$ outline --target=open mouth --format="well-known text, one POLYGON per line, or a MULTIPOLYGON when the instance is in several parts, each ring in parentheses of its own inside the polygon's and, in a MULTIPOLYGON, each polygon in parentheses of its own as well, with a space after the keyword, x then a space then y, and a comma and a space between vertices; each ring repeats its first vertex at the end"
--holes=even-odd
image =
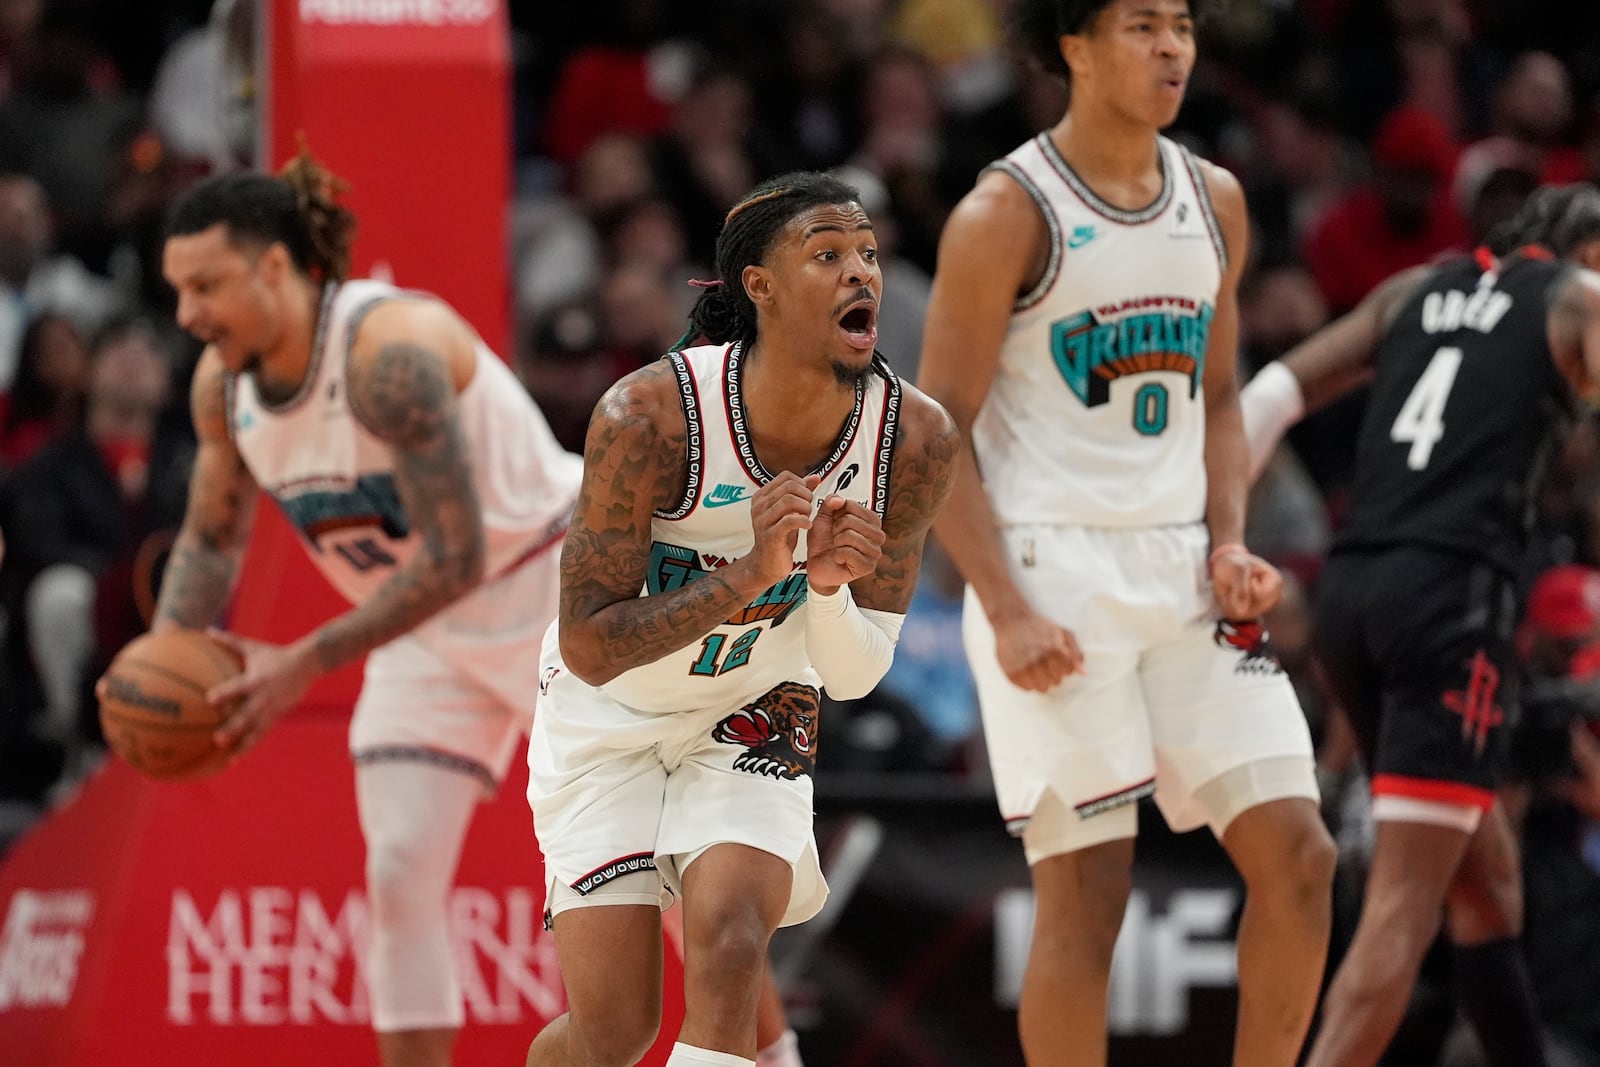
POLYGON ((875 347, 877 337, 876 310, 874 305, 867 303, 860 303, 847 310, 838 320, 839 327, 853 347, 869 350, 875 347))

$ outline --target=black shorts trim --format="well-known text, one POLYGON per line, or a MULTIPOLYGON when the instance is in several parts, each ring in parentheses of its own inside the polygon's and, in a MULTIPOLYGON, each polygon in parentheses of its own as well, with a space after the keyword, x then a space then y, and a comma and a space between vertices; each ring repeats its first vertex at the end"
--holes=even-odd
POLYGON ((499 782, 486 765, 470 758, 419 745, 395 744, 369 747, 351 753, 352 760, 357 766, 386 762, 417 762, 469 775, 480 780, 490 793, 498 791, 499 782))

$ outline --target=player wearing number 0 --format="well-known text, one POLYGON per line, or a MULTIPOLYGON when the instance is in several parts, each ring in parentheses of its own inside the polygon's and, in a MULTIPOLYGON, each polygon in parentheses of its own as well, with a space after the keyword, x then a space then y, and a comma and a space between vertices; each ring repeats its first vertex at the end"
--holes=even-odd
POLYGON ((953 213, 943 234, 924 343, 921 383, 969 435, 952 500, 936 531, 969 583, 964 622, 1002 813, 1030 860, 1038 913, 1020 1001, 1019 1026, 1026 1059, 1037 1067, 1105 1062, 1108 970, 1129 891, 1138 799, 1152 794, 1174 830, 1210 826, 1237 866, 1249 891, 1239 937, 1240 1004, 1234 1062, 1249 1067, 1293 1065, 1314 1007, 1326 947, 1334 850, 1319 818, 1308 727, 1258 620, 1279 598, 1281 576, 1242 546, 1246 460, 1235 386, 1236 286, 1248 245, 1245 201, 1235 178, 1158 133, 1176 117, 1195 56, 1194 11, 1187 0, 1021 0, 1019 29, 1035 57, 1070 82, 1071 108, 1058 123, 989 168, 953 213))
POLYGON ((1373 783, 1376 842, 1359 928, 1330 990, 1310 1063, 1315 1067, 1375 1064, 1400 1021, 1423 954, 1436 935, 1444 908, 1462 1003, 1495 1067, 1543 1063, 1525 969, 1518 950, 1521 891, 1515 844, 1493 793, 1511 715, 1512 630, 1519 612, 1515 583, 1542 474, 1581 397, 1594 401, 1600 376, 1600 276, 1575 265, 1600 266, 1600 190, 1581 185, 1541 189, 1475 254, 1400 274, 1373 292, 1360 306, 1257 374, 1243 394, 1252 465, 1258 472, 1287 425, 1357 384, 1372 381, 1371 401, 1357 441, 1355 476, 1341 530, 1319 584, 1314 647, 1356 729, 1373 783))
POLYGON ((218 634, 245 657, 245 671, 208 695, 215 703, 241 702, 221 730, 221 744, 242 752, 299 700, 315 677, 365 654, 365 678, 349 729, 373 926, 366 984, 385 1067, 443 1067, 464 1014, 449 941, 447 896, 471 813, 502 777, 534 712, 537 672, 532 652, 555 610, 559 542, 577 493, 581 460, 558 447, 541 414, 511 373, 457 314, 437 299, 375 282, 345 280, 353 219, 336 201, 334 179, 304 155, 279 176, 225 175, 196 186, 176 205, 168 225, 162 268, 178 296, 178 323, 206 343, 191 389, 199 444, 186 515, 162 583, 154 627, 206 627, 225 605, 245 550, 259 486, 282 508, 312 561, 353 606, 287 646, 218 634))
POLYGON ((597 405, 587 436, 583 485, 563 554, 560 616, 544 641, 541 710, 530 744, 530 802, 552 884, 547 899, 571 1010, 533 1040, 529 1067, 626 1067, 637 1062, 657 1034, 662 993, 661 911, 682 896, 686 1015, 669 1065, 750 1065, 755 1057, 757 996, 768 939, 776 927, 809 919, 826 897, 812 834, 812 771, 819 752, 819 691, 844 700, 866 694, 886 671, 915 583, 925 534, 948 489, 958 438, 946 412, 901 382, 874 351, 881 282, 873 229, 853 189, 824 174, 792 174, 763 183, 732 208, 717 242, 718 277, 698 300, 687 336, 712 342, 676 352, 618 382, 597 405))

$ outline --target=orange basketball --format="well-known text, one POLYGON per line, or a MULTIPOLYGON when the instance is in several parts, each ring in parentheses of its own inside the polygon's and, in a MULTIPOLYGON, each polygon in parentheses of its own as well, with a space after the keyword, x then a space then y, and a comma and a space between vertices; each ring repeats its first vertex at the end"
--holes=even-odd
POLYGON ((213 743, 213 732, 231 709, 210 707, 204 696, 211 687, 239 673, 242 666, 237 656, 197 630, 171 630, 143 635, 126 645, 111 663, 100 685, 100 723, 109 747, 132 767, 151 777, 166 780, 197 778, 215 772, 226 762, 227 754, 213 743))

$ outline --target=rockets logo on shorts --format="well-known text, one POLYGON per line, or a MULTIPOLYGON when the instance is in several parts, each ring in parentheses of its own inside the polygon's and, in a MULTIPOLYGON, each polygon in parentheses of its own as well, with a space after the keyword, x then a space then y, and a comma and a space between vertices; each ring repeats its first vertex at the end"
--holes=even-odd
POLYGON ((747 704, 723 719, 713 728, 712 738, 719 743, 741 746, 745 749, 733 761, 734 768, 756 774, 794 780, 813 773, 817 748, 817 732, 820 695, 815 687, 794 682, 782 682, 758 699, 747 704))
POLYGON ((1240 621, 1218 620, 1214 637, 1215 643, 1223 649, 1231 648, 1243 653, 1233 671, 1237 674, 1258 674, 1267 675, 1282 674, 1283 670, 1271 646, 1269 634, 1260 620, 1240 621))

